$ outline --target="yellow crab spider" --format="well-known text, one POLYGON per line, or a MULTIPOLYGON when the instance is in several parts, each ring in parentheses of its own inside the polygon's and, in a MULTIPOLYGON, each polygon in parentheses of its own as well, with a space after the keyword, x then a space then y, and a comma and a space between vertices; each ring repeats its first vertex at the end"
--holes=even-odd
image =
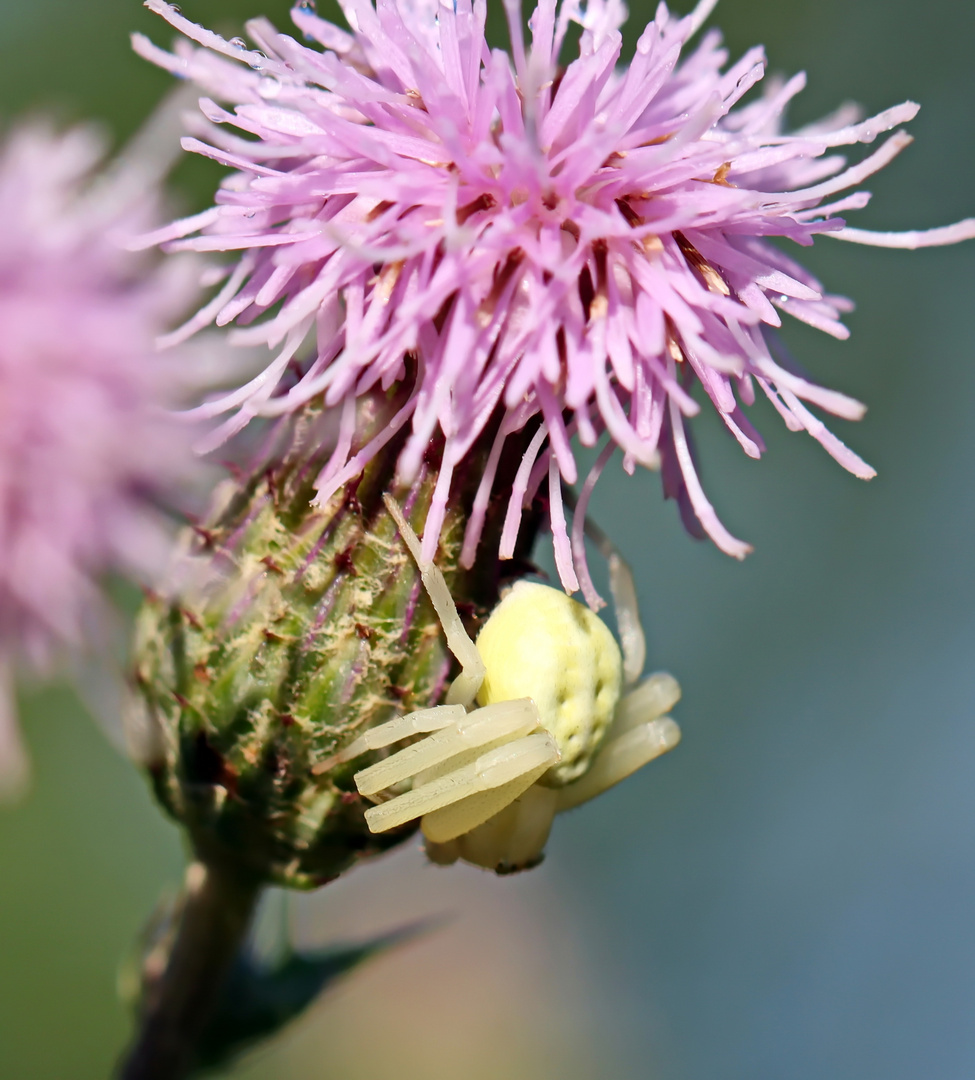
POLYGON ((636 685, 646 652, 630 570, 614 551, 610 557, 611 586, 619 612, 623 653, 606 625, 593 612, 553 587, 526 581, 515 582, 480 630, 476 645, 467 634, 439 568, 422 560, 419 541, 394 500, 386 495, 386 504, 412 554, 461 672, 449 689, 446 704, 401 716, 364 733, 332 760, 346 761, 418 735, 425 736, 353 775, 360 794, 380 800, 364 814, 370 831, 380 833, 419 818, 431 861, 448 864, 459 859, 503 873, 528 868, 540 861, 555 815, 593 798, 677 744, 681 731, 667 713, 681 695, 675 678, 661 672, 636 685))

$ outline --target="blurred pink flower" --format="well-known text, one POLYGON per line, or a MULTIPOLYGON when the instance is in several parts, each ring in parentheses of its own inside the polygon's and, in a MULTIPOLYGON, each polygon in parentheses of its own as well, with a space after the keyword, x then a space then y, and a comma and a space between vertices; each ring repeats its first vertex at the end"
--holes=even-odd
POLYGON ((179 260, 158 270, 147 267, 123 245, 158 219, 154 184, 159 164, 134 152, 100 176, 93 173, 105 150, 95 130, 81 126, 60 134, 38 122, 16 128, 0 150, 0 792, 11 792, 25 776, 26 762, 16 730, 11 675, 19 664, 43 674, 63 655, 77 655, 102 642, 104 605, 97 578, 109 570, 145 576, 166 560, 168 531, 160 505, 187 464, 185 425, 175 425, 163 409, 178 403, 173 383, 176 359, 158 357, 154 339, 194 298, 199 276, 179 260))
POLYGON ((805 84, 801 74, 743 105, 738 103, 765 74, 764 52, 756 47, 731 66, 714 30, 684 59, 681 52, 716 3, 704 0, 684 19, 659 6, 628 67, 618 67, 625 10, 620 0, 541 0, 530 21, 531 46, 524 45, 518 0, 506 0, 512 55, 485 46, 485 2, 463 0, 343 0, 350 33, 319 18, 308 0, 292 11, 297 27, 325 50, 304 46, 260 19, 246 27, 257 49, 200 28, 161 0, 146 3, 203 50, 181 39, 171 55, 136 35, 137 52, 235 107, 232 113, 207 97, 187 148, 231 167, 213 208, 145 237, 175 250, 244 252, 217 296, 171 340, 177 341, 210 323, 237 323, 236 340, 280 350, 261 376, 196 410, 199 416, 229 415, 211 438, 214 445, 258 415, 283 414, 320 395, 343 416, 334 455, 318 480, 319 499, 327 500, 406 422, 413 428, 398 465, 403 479, 413 476, 438 426, 446 441, 437 494, 426 523, 424 554, 435 552, 453 471, 499 408, 504 416, 465 536, 462 563, 473 562, 502 444, 514 432, 534 433, 510 497, 500 556, 512 555, 525 501, 547 480, 556 557, 563 584, 599 603, 586 571, 581 523, 592 486, 616 446, 627 470, 661 463, 665 493, 679 499, 687 522, 737 558, 750 549, 724 528, 699 484, 685 424, 700 408, 689 392, 696 380, 747 454, 759 457, 763 442, 742 411, 760 390, 792 429, 805 429, 853 474, 868 479, 874 471, 825 427, 808 405, 850 420, 863 415, 860 403, 808 381, 774 360, 762 327, 779 327, 781 311, 841 339, 848 335, 839 317, 850 308, 766 238, 778 235, 808 246, 817 234, 904 248, 952 242, 975 235, 975 220, 921 234, 873 234, 847 229, 839 213, 865 206, 867 192, 842 195, 888 163, 911 139, 900 130, 852 167, 829 148, 870 142, 916 115, 909 102, 862 121, 848 109, 790 135, 780 129, 787 103, 805 84), (355 400, 368 388, 405 379, 409 355, 420 361, 412 397, 388 430, 366 446, 355 446, 355 400), (571 440, 593 447, 604 433, 609 439, 582 489, 570 537, 562 504, 561 484, 579 480, 571 440), (582 25, 578 58, 562 70, 558 58, 571 21, 582 25), (293 377, 294 356, 309 332, 317 335, 317 355, 293 377))

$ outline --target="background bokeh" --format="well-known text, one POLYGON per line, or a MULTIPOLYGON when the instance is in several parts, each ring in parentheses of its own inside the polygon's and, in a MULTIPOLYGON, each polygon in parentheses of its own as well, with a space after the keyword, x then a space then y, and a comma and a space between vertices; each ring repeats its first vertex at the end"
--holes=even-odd
MULTIPOLYGON (((880 470, 868 486, 845 475, 809 437, 787 433, 769 407, 754 410, 770 452, 756 464, 707 415, 697 427, 705 483, 728 526, 757 549, 743 566, 684 536, 654 477, 608 472, 592 507, 637 569, 654 665, 674 671, 684 685, 682 747, 615 791, 558 823, 543 867, 514 879, 427 867, 417 849, 404 850, 291 907, 294 930, 307 944, 352 939, 431 913, 446 917, 439 929, 359 971, 283 1038, 240 1067, 245 1080, 357 1080, 393 1074, 401 1080, 643 1080, 871 1080, 956 1079, 975 1073, 975 573, 975 328, 972 320, 975 246, 914 254, 863 249, 824 240, 803 259, 835 289, 858 299, 848 344, 792 326, 786 340, 814 376, 870 403, 865 421, 835 429, 880 470)), ((116 754, 66 689, 25 692, 23 710, 37 781, 24 804, 0 811, 0 1075, 11 1080, 104 1080, 128 1030, 115 990, 116 965, 161 892, 178 881, 183 859, 176 831, 155 811, 141 778, 116 754)), ((975 213, 975 5, 936 0, 724 0, 716 15, 734 54, 764 41, 773 71, 808 70, 811 83, 791 114, 801 123, 852 97, 872 112, 908 97, 923 102, 914 146, 870 184, 876 201, 855 223, 878 228, 929 227, 975 213)), ((170 32, 134 0, 0 0, 0 113, 53 109, 62 118, 100 117, 119 138, 133 130, 168 82, 128 53, 127 32, 139 28, 166 42, 170 32)), ((282 0, 182 0, 186 15, 229 31, 262 11, 286 26, 282 0)), ((178 175, 190 203, 213 177, 192 165, 178 175)), ((643 25, 653 7, 633 0, 631 21, 643 25)))

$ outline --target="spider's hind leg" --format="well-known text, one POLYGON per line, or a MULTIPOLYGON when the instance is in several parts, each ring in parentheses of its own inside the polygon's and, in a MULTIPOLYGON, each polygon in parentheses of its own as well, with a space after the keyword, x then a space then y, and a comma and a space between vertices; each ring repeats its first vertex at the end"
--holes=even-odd
POLYGON ((623 673, 625 685, 630 686, 636 683, 642 673, 646 658, 646 645, 645 636, 639 614, 634 576, 631 568, 609 536, 587 515, 584 521, 584 532, 607 561, 610 587, 623 659, 623 673))
POLYGON ((516 799, 486 821, 460 836, 443 842, 432 839, 428 831, 426 818, 423 823, 427 854, 431 861, 441 865, 448 865, 460 859, 500 874, 509 874, 532 868, 542 862, 543 852, 558 808, 559 790, 534 783, 516 799))
POLYGON ((559 790, 558 812, 570 809, 595 797, 635 772, 655 758, 674 748, 680 740, 681 734, 677 723, 666 714, 680 698, 682 692, 675 678, 667 673, 656 673, 625 694, 618 704, 616 714, 607 734, 607 738, 587 772, 576 781, 559 790))

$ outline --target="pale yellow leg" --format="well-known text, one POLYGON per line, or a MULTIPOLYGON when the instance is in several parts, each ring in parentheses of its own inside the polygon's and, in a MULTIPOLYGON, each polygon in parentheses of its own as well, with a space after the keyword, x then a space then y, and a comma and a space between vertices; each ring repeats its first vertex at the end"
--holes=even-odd
POLYGON ((655 758, 674 748, 680 742, 680 728, 669 716, 637 725, 604 745, 586 773, 576 781, 559 790, 558 812, 570 809, 595 797, 621 781, 655 758))
POLYGON ((438 706, 397 717, 365 732, 342 750, 312 767, 312 773, 318 775, 331 771, 335 766, 352 760, 371 750, 380 749, 413 735, 436 731, 448 726, 466 715, 466 710, 461 706, 446 706, 438 706))
POLYGON ((488 751, 476 760, 365 812, 366 822, 372 832, 377 833, 386 831, 433 812, 478 792, 501 787, 529 773, 543 772, 559 759, 558 747, 548 732, 537 732, 488 751))
POLYGON ((385 747, 410 736, 439 730, 452 724, 467 714, 462 705, 450 706, 438 706, 397 717, 365 732, 341 751, 318 763, 312 769, 313 774, 318 775, 330 771, 337 765, 351 761, 369 751, 385 747))
POLYGON ((425 841, 425 850, 429 861, 437 865, 445 866, 452 865, 461 857, 461 843, 459 838, 442 844, 434 843, 429 841, 425 841))
POLYGON ((433 843, 444 843, 476 829, 492 819, 505 813, 506 809, 515 805, 515 800, 522 796, 555 761, 543 761, 534 769, 521 775, 503 786, 476 793, 424 816, 421 825, 424 836, 433 843))
POLYGON ((356 773, 354 779, 360 794, 371 795, 445 762, 468 750, 476 749, 501 740, 510 741, 530 733, 538 726, 538 712, 530 698, 523 698, 497 703, 462 715, 448 726, 380 761, 356 773))
POLYGON ((501 873, 509 873, 535 866, 541 859, 557 809, 558 791, 536 783, 514 802, 479 827, 453 841, 459 857, 470 863, 501 873))
POLYGON ((638 608, 638 603, 634 577, 630 567, 607 534, 587 516, 583 525, 586 533, 607 561, 609 573, 609 581, 623 660, 624 685, 629 686, 635 683, 642 673, 646 657, 646 643, 638 608))
POLYGON ((441 705, 418 711, 392 719, 367 731, 343 752, 351 758, 366 751, 384 748, 413 735, 429 733, 443 729, 463 718, 467 712, 461 705, 441 705), (362 748, 355 754, 350 753, 358 744, 362 748))
POLYGON ((447 695, 447 704, 459 704, 468 707, 473 703, 484 679, 485 671, 483 662, 474 643, 466 632, 442 573, 436 565, 422 560, 420 543, 395 500, 386 493, 384 499, 387 509, 395 521, 421 573, 421 578, 443 628, 449 649, 461 664, 461 673, 454 681, 447 695))
POLYGON ((676 679, 668 673, 660 672, 650 676, 623 696, 617 705, 616 712, 606 739, 611 740, 640 724, 664 715, 669 712, 680 699, 681 689, 676 679))

